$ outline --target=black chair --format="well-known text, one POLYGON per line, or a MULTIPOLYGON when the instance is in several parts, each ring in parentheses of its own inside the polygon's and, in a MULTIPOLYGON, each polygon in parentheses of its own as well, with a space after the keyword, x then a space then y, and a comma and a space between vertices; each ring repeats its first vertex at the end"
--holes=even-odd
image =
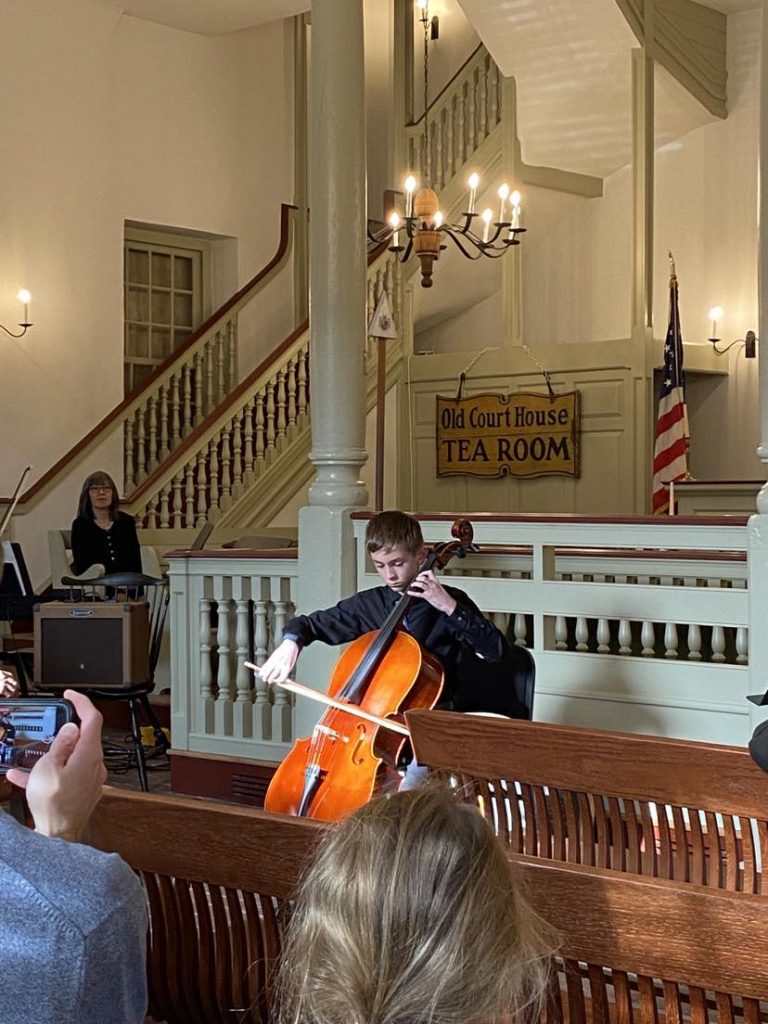
POLYGON ((170 744, 148 699, 154 687, 154 675, 159 658, 169 602, 168 578, 156 578, 138 573, 113 573, 87 581, 66 577, 62 577, 62 583, 70 588, 72 599, 82 601, 123 600, 145 600, 148 604, 149 632, 149 673, 147 682, 118 690, 108 690, 95 687, 77 687, 81 692, 100 701, 125 701, 128 705, 131 723, 131 730, 141 790, 148 791, 146 757, 141 738, 140 723, 142 714, 152 729, 156 740, 155 750, 167 755, 170 744))
POLYGON ((465 713, 478 713, 495 714, 517 719, 532 720, 533 712, 535 681, 535 663, 531 652, 526 648, 512 644, 502 662, 493 664, 468 651, 464 652, 459 662, 459 682, 453 694, 453 710, 465 713))

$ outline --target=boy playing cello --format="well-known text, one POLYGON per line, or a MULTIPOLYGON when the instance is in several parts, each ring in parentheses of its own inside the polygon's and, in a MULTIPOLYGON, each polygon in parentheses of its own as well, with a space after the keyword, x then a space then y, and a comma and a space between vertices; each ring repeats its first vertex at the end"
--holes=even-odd
MULTIPOLYGON (((438 708, 453 709, 453 698, 460 681, 459 665, 462 653, 475 653, 491 664, 503 662, 508 653, 506 641, 495 625, 486 618, 462 590, 441 585, 432 571, 418 572, 427 554, 418 520, 400 511, 385 511, 373 517, 366 528, 366 547, 384 585, 360 592, 328 609, 293 618, 285 626, 282 641, 261 668, 260 675, 268 683, 280 683, 291 675, 302 648, 317 640, 333 645, 344 644, 380 627, 403 593, 419 599, 411 605, 402 624, 405 631, 439 659, 444 669, 445 681, 438 708)), ((414 760, 409 767, 401 788, 410 788, 418 783, 425 773, 414 760)), ((521 704, 519 717, 527 717, 521 704)))

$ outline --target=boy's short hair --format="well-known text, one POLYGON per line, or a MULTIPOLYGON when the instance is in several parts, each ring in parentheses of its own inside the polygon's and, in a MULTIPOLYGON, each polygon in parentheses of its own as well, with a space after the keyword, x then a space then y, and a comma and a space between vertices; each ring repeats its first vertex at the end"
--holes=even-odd
POLYGON ((366 550, 370 553, 380 550, 388 551, 397 546, 405 547, 411 554, 416 554, 424 545, 423 536, 419 522, 411 516, 400 511, 393 510, 379 513, 368 522, 365 538, 366 542, 366 550))

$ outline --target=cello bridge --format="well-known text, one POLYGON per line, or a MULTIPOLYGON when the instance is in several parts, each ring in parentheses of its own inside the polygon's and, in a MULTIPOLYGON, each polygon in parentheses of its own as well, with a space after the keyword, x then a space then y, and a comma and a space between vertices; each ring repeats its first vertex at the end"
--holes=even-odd
POLYGON ((333 740, 340 740, 345 743, 349 743, 349 737, 340 733, 337 731, 319 722, 315 727, 315 732, 323 734, 333 740))

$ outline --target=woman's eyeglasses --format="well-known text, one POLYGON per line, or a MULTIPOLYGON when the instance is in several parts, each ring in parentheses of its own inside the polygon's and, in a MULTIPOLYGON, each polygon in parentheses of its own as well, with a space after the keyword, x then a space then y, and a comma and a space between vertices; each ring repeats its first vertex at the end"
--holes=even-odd
POLYGON ((89 487, 89 492, 112 492, 113 488, 108 485, 95 485, 89 487))

